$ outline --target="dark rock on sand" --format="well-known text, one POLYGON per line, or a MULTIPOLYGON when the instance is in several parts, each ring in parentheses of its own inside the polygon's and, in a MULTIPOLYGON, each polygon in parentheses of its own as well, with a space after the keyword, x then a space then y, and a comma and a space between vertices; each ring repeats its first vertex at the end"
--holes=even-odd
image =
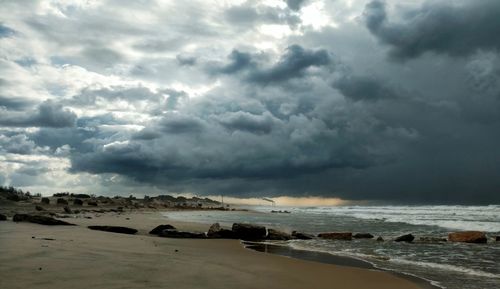
POLYGON ((325 239, 338 240, 352 240, 352 233, 350 232, 329 232, 327 233, 322 233, 318 234, 318 237, 325 239))
POLYGON ((87 205, 90 206, 98 206, 97 202, 93 201, 87 201, 87 205))
POLYGON ((69 206, 65 206, 64 209, 65 213, 69 214, 73 214, 73 212, 70 208, 69 206))
POLYGON ((38 205, 36 205, 35 208, 37 211, 43 211, 46 210, 42 207, 38 205))
POLYGON ((136 229, 126 227, 116 226, 88 226, 89 229, 94 230, 110 232, 116 233, 129 234, 134 234, 138 232, 136 229))
POLYGON ((353 238, 360 239, 371 239, 375 237, 372 234, 368 233, 358 233, 353 235, 353 238))
POLYGON ((447 242, 447 240, 446 238, 434 237, 427 237, 423 236, 425 237, 420 237, 419 242, 424 243, 438 243, 447 242))
POLYGON ((463 232, 458 232, 450 233, 448 236, 448 240, 451 242, 456 242, 475 243, 487 243, 487 239, 485 234, 484 232, 476 231, 465 231, 463 232))
POLYGON ((163 230, 159 235, 160 237, 177 238, 188 238, 201 239, 206 238, 206 235, 203 233, 186 232, 174 230, 163 230))
POLYGON ((290 234, 280 231, 273 229, 268 229, 268 233, 266 239, 269 240, 288 240, 292 239, 292 236, 290 234))
POLYGON ((6 221, 7 220, 7 216, 6 216, 2 214, 0 214, 0 221, 6 221))
POLYGON ((265 228, 266 227, 257 225, 240 223, 234 223, 232 226, 232 230, 235 235, 235 237, 244 240, 261 240, 265 239, 267 233, 265 228))
POLYGON ((173 229, 177 229, 174 226, 167 224, 163 225, 160 225, 156 227, 148 233, 154 235, 158 235, 164 230, 173 229))
POLYGON ((384 240, 383 237, 379 236, 376 240, 376 241, 381 242, 385 241, 384 240))
POLYGON ((21 214, 15 214, 13 217, 13 221, 16 222, 27 222, 45 225, 68 225, 73 226, 75 225, 64 221, 58 220, 51 217, 35 215, 21 214))
POLYGON ((81 206, 83 205, 83 201, 80 199, 74 199, 73 202, 74 205, 81 206))
POLYGON ((316 237, 310 234, 293 231, 291 235, 294 239, 304 240, 308 240, 313 239, 316 237))
POLYGON ((44 197, 41 199, 41 203, 44 204, 50 204, 50 199, 46 197, 44 197))
POLYGON ((66 199, 62 198, 58 198, 57 200, 57 204, 60 205, 68 205, 68 201, 66 199))
POLYGON ((398 242, 408 242, 408 243, 413 241, 415 237, 411 234, 405 234, 407 235, 403 235, 398 237, 393 241, 398 242))
POLYGON ((207 237, 210 238, 230 239, 234 239, 235 237, 235 233, 231 230, 225 229, 221 227, 219 223, 213 223, 215 224, 211 225, 207 233, 207 237))

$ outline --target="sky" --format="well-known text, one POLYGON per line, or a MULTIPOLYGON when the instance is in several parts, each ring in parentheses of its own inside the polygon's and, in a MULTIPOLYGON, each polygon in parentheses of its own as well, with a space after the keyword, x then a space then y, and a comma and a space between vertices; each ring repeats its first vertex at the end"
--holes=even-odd
POLYGON ((500 204, 500 16, 500 0, 390 0, 184 1, 2 0, 0 7, 0 185, 9 185, 44 194, 65 191, 113 195, 179 193, 249 198, 286 196, 304 198, 315 196, 343 200, 408 203, 500 204))

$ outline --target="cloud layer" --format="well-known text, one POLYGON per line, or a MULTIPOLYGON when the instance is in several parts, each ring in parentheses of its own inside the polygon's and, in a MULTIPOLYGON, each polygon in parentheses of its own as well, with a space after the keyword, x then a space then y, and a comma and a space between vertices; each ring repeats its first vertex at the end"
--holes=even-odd
POLYGON ((402 3, 398 1, 261 1, 221 2, 107 1, 39 1, 23 2, 5 1, 0 27, 0 182, 46 193, 70 189, 76 192, 114 194, 147 193, 170 193, 219 194, 249 197, 274 196, 321 196, 357 200, 379 200, 387 202, 440 203, 499 203, 500 127, 500 74, 498 1, 442 1, 402 3))

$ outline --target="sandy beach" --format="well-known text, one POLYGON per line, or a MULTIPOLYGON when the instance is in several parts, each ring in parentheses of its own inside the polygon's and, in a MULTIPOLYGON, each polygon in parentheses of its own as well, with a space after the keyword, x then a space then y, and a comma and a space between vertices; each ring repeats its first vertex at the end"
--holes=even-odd
POLYGON ((149 230, 160 224, 169 223, 186 230, 207 231, 206 225, 190 223, 168 222, 157 212, 142 212, 126 214, 106 214, 90 219, 66 219, 79 226, 47 226, 35 224, 6 221, 0 223, 0 287, 5 289, 26 288, 205 288, 342 288, 385 288, 410 289, 419 287, 411 282, 388 273, 384 272, 312 262, 259 252, 245 249, 238 240, 204 240, 163 238, 147 235, 149 230), (118 225, 131 227, 140 230, 137 235, 128 235, 89 230, 86 226, 91 225, 118 225))

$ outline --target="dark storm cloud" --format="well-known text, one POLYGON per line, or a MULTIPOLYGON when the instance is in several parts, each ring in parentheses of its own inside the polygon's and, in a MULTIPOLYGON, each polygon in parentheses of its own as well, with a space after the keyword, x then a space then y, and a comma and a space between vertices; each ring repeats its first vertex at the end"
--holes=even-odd
POLYGON ((300 10, 300 8, 309 0, 286 0, 286 2, 289 8, 296 11, 300 10))
POLYGON ((327 65, 331 63, 331 59, 329 53, 325 50, 311 50, 305 49, 298 45, 293 45, 288 47, 284 54, 276 64, 268 69, 257 70, 250 73, 248 77, 249 81, 265 84, 269 84, 275 82, 280 82, 303 76, 306 70, 311 67, 319 67, 327 65))
POLYGON ((159 123, 159 128, 163 131, 172 134, 195 133, 201 132, 204 126, 203 121, 195 117, 191 116, 174 113, 167 113, 162 119, 159 123))
POLYGON ((364 15, 367 27, 381 42, 390 46, 390 53, 392 57, 399 59, 415 58, 426 52, 431 52, 456 56, 462 56, 472 54, 480 50, 489 50, 498 51, 500 47, 500 38, 492 36, 500 34, 500 2, 495 0, 475 1, 467 1, 459 3, 441 2, 429 2, 414 10, 407 11, 403 16, 403 20, 399 22, 392 22, 388 19, 385 2, 376 0, 366 4, 364 15))
POLYGON ((252 55, 249 53, 241 52, 237 50, 233 50, 228 57, 229 61, 226 65, 219 67, 209 67, 209 71, 215 74, 219 73, 220 74, 232 74, 240 71, 254 68, 256 64, 252 60, 252 55))
POLYGON ((306 49, 298 45, 292 45, 287 48, 274 65, 267 67, 259 62, 253 54, 233 50, 229 56, 229 63, 223 66, 208 67, 210 73, 219 74, 227 74, 244 73, 244 79, 249 82, 254 83, 258 83, 264 85, 283 82, 295 78, 303 77, 308 68, 326 66, 332 63, 331 55, 325 50, 314 50, 306 49))
POLYGON ((256 115, 245 112, 239 111, 234 113, 227 113, 220 116, 218 120, 222 125, 228 129, 233 130, 247 131, 253 133, 259 134, 260 133, 270 133, 272 129, 274 121, 278 121, 271 114, 267 113, 260 115, 256 115))
POLYGON ((57 128, 74 126, 77 117, 76 114, 69 110, 64 108, 60 105, 49 100, 42 103, 33 111, 19 112, 4 111, 0 116, 0 125, 10 127, 55 127, 57 128))
POLYGON ((387 86, 384 82, 377 79, 373 77, 359 76, 343 76, 343 77, 334 82, 334 86, 345 96, 355 101, 365 100, 368 101, 374 101, 386 99, 390 99, 398 97, 397 93, 391 88, 387 86))
POLYGON ((220 2, 194 1, 152 2, 114 1, 53 1, 45 5, 32 1, 7 1, 2 11, 0 62, 0 160, 0 183, 31 186, 49 191, 55 188, 114 194, 137 192, 215 194, 251 197, 288 195, 293 196, 315 195, 358 200, 441 203, 500 203, 500 154, 500 71, 498 1, 386 1, 321 1, 291 0, 276 2, 251 0, 235 5, 220 2), (387 61, 387 50, 394 59, 412 61, 387 61), (54 100, 40 104, 45 98, 54 100))
POLYGON ((86 152, 94 150, 95 145, 91 140, 108 138, 111 136, 99 132, 96 128, 70 127, 66 128, 40 128, 38 131, 28 134, 29 138, 35 142, 39 146, 46 146, 54 150, 65 145, 68 145, 76 150, 80 152, 86 152))
MULTIPOLYGON (((0 109, 3 108, 9 110, 21 110, 28 107, 32 105, 32 102, 28 100, 17 98, 8 97, 2 96, 0 94, 0 109)), ((0 87, 2 86, 0 82, 0 87)))

